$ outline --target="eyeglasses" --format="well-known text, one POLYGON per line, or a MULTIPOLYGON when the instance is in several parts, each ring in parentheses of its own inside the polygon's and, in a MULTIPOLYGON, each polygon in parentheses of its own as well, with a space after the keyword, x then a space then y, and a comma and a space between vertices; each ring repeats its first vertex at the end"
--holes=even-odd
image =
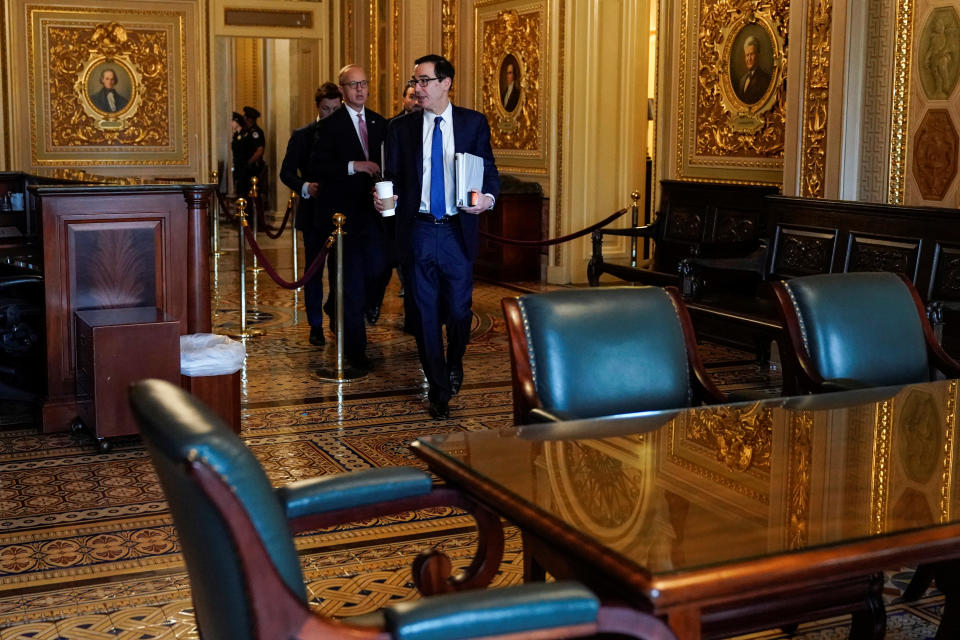
POLYGON ((426 87, 430 82, 435 80, 439 81, 442 80, 438 77, 423 77, 419 78, 413 78, 407 82, 407 87, 414 87, 418 85, 421 87, 426 87))
POLYGON ((357 81, 342 83, 341 86, 351 88, 349 89, 366 88, 369 83, 367 79, 362 81, 357 81))

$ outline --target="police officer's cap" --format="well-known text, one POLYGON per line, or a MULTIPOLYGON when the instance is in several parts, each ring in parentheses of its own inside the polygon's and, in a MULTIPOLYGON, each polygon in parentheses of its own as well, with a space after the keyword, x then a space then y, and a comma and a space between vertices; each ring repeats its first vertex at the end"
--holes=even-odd
POLYGON ((260 117, 260 112, 254 108, 250 106, 243 106, 243 112, 246 117, 255 120, 260 117))

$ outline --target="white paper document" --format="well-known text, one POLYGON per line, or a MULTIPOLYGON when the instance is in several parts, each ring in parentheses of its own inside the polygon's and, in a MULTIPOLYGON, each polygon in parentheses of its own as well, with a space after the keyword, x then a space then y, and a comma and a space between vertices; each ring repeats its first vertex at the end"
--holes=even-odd
POLYGON ((470 192, 475 191, 480 194, 483 185, 484 165, 483 158, 469 153, 455 153, 456 207, 465 208, 472 206, 470 199, 470 192))

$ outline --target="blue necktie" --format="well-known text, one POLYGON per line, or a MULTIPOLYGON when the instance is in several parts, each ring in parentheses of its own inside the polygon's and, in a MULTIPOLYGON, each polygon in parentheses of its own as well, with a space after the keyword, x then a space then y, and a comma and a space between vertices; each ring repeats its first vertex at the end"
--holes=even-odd
POLYGON ((438 115, 435 119, 435 126, 432 139, 431 160, 430 203, 431 213, 438 219, 442 219, 446 214, 444 175, 442 133, 440 127, 443 118, 438 115))

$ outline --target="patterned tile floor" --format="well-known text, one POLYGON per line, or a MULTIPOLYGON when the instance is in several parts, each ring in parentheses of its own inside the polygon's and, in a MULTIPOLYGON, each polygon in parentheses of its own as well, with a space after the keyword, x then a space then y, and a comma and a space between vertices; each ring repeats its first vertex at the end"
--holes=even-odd
MULTIPOLYGON (((172 522, 146 454, 136 438, 120 440, 111 452, 101 455, 88 437, 71 434, 40 434, 35 425, 4 417, 0 429, 0 640, 197 638, 187 583, 172 522)), ((437 422, 427 417, 424 382, 412 338, 402 333, 402 307, 395 278, 388 290, 379 323, 367 329, 375 371, 361 380, 337 386, 323 381, 317 371, 333 359, 332 339, 323 349, 310 346, 301 293, 280 289, 262 272, 248 277, 249 323, 267 333, 246 341, 248 356, 243 376, 243 436, 276 485, 318 474, 416 462, 406 445, 421 435, 446 431, 493 429, 510 424, 511 396, 508 352, 499 300, 520 290, 542 290, 543 285, 525 282, 507 287, 478 282, 475 292, 472 340, 465 363, 465 385, 451 403, 451 419, 437 422)), ((419 551, 440 546, 460 566, 469 562, 473 541, 469 518, 451 509, 435 509, 312 532, 297 539, 313 605, 327 616, 361 615, 387 604, 417 597, 409 578, 409 565, 419 551)), ((776 374, 751 362, 747 354, 714 345, 701 347, 714 376, 727 389, 776 387, 776 374)), ((224 252, 212 264, 214 326, 224 334, 238 327, 238 290, 235 243, 224 230, 224 252)), ((889 639, 932 638, 943 600, 934 594, 911 606, 892 604, 888 616, 889 639)), ((516 583, 520 578, 520 543, 516 530, 508 529, 507 554, 495 584, 516 583)), ((834 619, 804 625, 796 638, 819 639, 846 637, 846 620, 834 619)), ((269 260, 290 280, 290 252, 284 240, 264 243, 269 260)), ((907 578, 891 574, 887 591, 893 599, 907 578)), ((748 637, 769 640, 786 637, 776 630, 748 637)))

